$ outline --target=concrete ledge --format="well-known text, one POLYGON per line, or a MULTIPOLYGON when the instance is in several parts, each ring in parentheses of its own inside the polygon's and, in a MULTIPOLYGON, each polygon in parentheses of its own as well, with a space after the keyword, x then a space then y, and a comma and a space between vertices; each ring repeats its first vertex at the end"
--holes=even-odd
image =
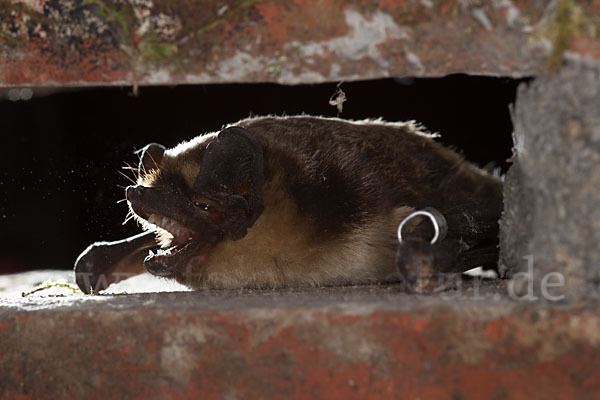
POLYGON ((73 398, 270 398, 345 399, 373 397, 382 398, 490 399, 595 398, 600 397, 600 315, 598 304, 554 305, 510 300, 501 281, 480 286, 468 285, 461 290, 434 296, 406 295, 397 286, 333 288, 278 291, 217 291, 78 296, 7 298, 0 299, 0 380, 4 394, 2 399, 73 398))
POLYGON ((541 76, 534 81, 519 87, 516 103, 512 111, 513 122, 515 127, 513 164, 507 176, 504 195, 505 210, 500 225, 500 272, 508 276, 520 272, 532 270, 536 293, 547 278, 562 279, 568 297, 600 297, 600 249, 597 244, 600 233, 600 185, 600 127, 598 113, 600 106, 600 63, 587 60, 568 59, 556 74, 541 76))

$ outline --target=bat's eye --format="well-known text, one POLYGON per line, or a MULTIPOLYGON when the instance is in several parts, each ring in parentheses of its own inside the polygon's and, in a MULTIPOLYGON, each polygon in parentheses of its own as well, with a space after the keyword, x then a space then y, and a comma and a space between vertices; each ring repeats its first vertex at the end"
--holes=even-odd
POLYGON ((197 207, 198 207, 204 211, 208 211, 210 210, 210 206, 206 203, 200 202, 196 202, 193 204, 197 207))

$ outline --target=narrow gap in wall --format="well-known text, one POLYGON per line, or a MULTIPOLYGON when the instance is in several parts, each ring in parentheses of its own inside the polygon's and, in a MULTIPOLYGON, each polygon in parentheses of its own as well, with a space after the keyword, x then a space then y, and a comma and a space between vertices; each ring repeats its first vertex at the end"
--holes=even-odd
MULTIPOLYGON (((142 87, 137 97, 133 96, 130 88, 48 89, 4 89, 0 94, 0 120, 4 150, 0 163, 0 274, 42 268, 71 269, 75 258, 91 241, 116 240, 137 232, 138 228, 133 221, 122 227, 127 205, 116 202, 124 197, 122 188, 129 183, 119 172, 126 161, 134 165, 138 161, 132 152, 150 142, 159 142, 169 147, 204 132, 217 130, 223 125, 252 115, 301 113, 335 117, 339 111, 328 103, 338 83, 312 85, 240 84, 142 87)), ((454 75, 443 78, 414 79, 410 78, 346 82, 341 85, 347 99, 339 116, 348 119, 381 118, 391 121, 415 119, 431 131, 441 133, 441 142, 454 148, 479 166, 495 166, 506 172, 511 151, 511 125, 508 106, 514 101, 516 88, 521 81, 513 79, 454 75)))

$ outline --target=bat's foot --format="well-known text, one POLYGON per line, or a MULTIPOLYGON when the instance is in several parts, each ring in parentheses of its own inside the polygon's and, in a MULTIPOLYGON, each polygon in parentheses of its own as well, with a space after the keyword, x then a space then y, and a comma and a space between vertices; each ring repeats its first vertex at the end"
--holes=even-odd
POLYGON ((498 224, 490 223, 485 219, 468 218, 470 214, 465 211, 460 214, 460 218, 452 218, 454 214, 449 214, 449 221, 453 222, 451 234, 446 235, 450 230, 445 217, 439 212, 431 207, 412 213, 403 220, 398 229, 398 238, 400 243, 396 255, 396 267, 404 281, 408 291, 416 293, 433 293, 458 287, 462 281, 462 272, 480 266, 494 266, 497 260, 498 253, 496 244, 489 237, 496 234, 495 228, 498 224), (420 216, 421 221, 413 222, 411 227, 410 220, 420 216), (467 229, 461 229, 460 223, 466 222, 467 229))
POLYGON ((398 238, 400 243, 396 256, 396 267, 406 286, 407 291, 415 293, 433 293, 457 287, 460 279, 460 274, 447 272, 449 267, 456 259, 458 248, 452 245, 453 240, 445 240, 448 229, 447 222, 443 215, 436 209, 428 207, 414 212, 407 216, 400 224, 398 228, 398 238), (417 223, 416 218, 423 219, 417 223))
POLYGON ((458 287, 460 285, 461 273, 450 273, 440 272, 438 263, 436 263, 436 252, 433 245, 429 242, 420 240, 409 240, 401 243, 398 249, 396 257, 396 266, 398 271, 404 282, 407 292, 422 294, 431 293, 436 293, 458 287))

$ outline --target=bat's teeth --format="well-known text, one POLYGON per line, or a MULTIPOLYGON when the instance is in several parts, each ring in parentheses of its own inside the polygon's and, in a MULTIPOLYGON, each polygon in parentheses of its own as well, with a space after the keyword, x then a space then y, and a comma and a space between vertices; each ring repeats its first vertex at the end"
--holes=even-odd
POLYGON ((160 248, 157 249, 155 254, 151 249, 149 252, 149 257, 147 258, 156 257, 167 257, 175 255, 178 251, 177 246, 173 246, 171 247, 166 249, 160 248))
MULTIPOLYGON (((169 234, 175 242, 181 244, 186 241, 192 241, 192 232, 178 222, 167 217, 156 214, 151 214, 147 219, 148 223, 155 226, 157 231, 160 232, 164 231, 164 232, 169 234)), ((162 253, 158 255, 163 255, 162 253)))
POLYGON ((176 249, 174 248, 176 247, 170 247, 172 248, 164 249, 158 249, 157 251, 157 255, 160 256, 167 256, 172 255, 172 250, 176 249))
POLYGON ((149 252, 148 256, 150 257, 154 257, 155 255, 155 254, 151 248, 149 251, 149 252))

